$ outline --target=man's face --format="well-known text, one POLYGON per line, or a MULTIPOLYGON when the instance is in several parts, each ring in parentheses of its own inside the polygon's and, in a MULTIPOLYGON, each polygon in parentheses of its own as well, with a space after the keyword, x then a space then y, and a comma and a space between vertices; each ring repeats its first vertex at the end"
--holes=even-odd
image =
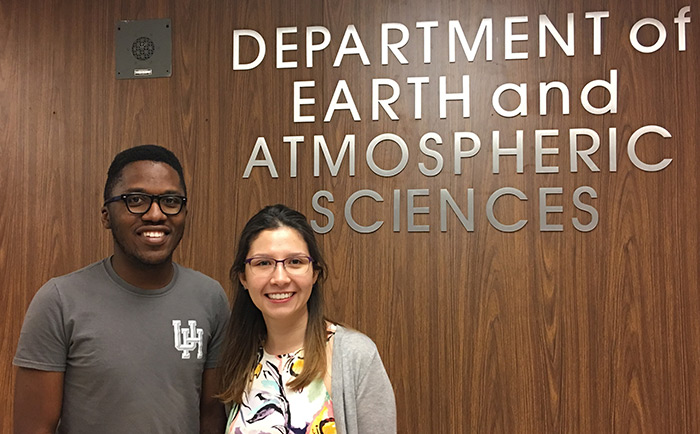
MULTIPOLYGON (((111 229, 115 244, 115 257, 127 263, 139 266, 159 265, 171 261, 173 252, 181 240, 184 231, 187 209, 183 208, 178 215, 170 216, 163 214, 156 200, 152 203, 150 209, 143 215, 132 214, 128 210, 124 201, 120 200, 108 204, 102 208, 102 221, 105 228, 111 229)), ((166 194, 185 195, 178 174, 172 167, 165 163, 150 161, 136 161, 125 166, 121 173, 121 178, 116 184, 111 192, 111 196, 136 192, 161 195, 166 194)))

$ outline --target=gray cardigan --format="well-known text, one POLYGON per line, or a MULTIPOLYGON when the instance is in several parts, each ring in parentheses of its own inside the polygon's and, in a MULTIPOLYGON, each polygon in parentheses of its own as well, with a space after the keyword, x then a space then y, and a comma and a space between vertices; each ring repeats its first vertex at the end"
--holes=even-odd
POLYGON ((334 338, 331 377, 331 396, 336 427, 339 434, 396 433, 396 407, 393 389, 374 342, 370 338, 359 332, 338 326, 334 338))

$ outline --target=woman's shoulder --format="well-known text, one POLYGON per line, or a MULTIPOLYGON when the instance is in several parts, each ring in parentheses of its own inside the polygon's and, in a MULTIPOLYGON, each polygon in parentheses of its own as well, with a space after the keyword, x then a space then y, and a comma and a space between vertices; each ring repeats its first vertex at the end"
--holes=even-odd
POLYGON ((340 325, 336 325, 335 340, 334 351, 339 351, 345 355, 353 355, 353 354, 369 356, 373 356, 377 351, 375 343, 366 335, 356 330, 340 325))

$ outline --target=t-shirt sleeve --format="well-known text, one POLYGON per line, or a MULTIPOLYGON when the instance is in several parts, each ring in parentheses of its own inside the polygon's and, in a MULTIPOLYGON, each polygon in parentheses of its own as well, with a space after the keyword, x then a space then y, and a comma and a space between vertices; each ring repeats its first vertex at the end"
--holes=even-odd
POLYGON ((218 292, 215 304, 214 314, 213 331, 211 339, 208 345, 207 358, 204 368, 207 369, 216 368, 218 365, 218 358, 222 348, 225 337, 230 311, 228 300, 224 291, 219 284, 218 286, 218 292))
POLYGON ((31 303, 25 316, 18 343, 17 351, 13 360, 15 366, 46 371, 65 371, 68 348, 68 342, 64 326, 62 305, 59 292, 54 281, 50 279, 36 294, 31 303))

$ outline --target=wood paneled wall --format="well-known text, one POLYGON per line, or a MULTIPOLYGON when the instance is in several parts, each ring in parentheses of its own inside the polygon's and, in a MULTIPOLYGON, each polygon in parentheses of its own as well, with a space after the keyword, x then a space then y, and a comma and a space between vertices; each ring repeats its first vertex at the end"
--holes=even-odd
MULTIPOLYGON (((329 257, 331 273, 326 286, 330 315, 370 335, 377 343, 397 394, 399 432, 436 433, 498 432, 503 433, 613 432, 700 433, 700 298, 698 294, 698 65, 698 4, 696 0, 592 1, 481 0, 325 1, 68 1, 3 0, 0 9, 0 317, 3 336, 0 346, 0 426, 5 434, 11 431, 13 372, 11 363, 25 310, 35 292, 46 280, 96 261, 111 252, 110 234, 98 224, 105 171, 115 152, 138 143, 159 143, 172 149, 182 158, 191 199, 189 228, 177 253, 177 261, 215 277, 228 288, 227 276, 238 232, 249 217, 264 204, 284 201, 324 225, 327 219, 312 209, 312 196, 319 190, 331 191, 335 202, 319 202, 335 214, 335 228, 319 237, 329 257), (120 19, 172 18, 173 28, 173 76, 167 79, 115 80, 114 25, 120 19), (396 134, 406 140, 411 155, 406 169, 394 177, 378 177, 364 163, 368 142, 383 132, 396 134), (472 63, 459 52, 456 63, 448 62, 448 21, 458 19, 471 43, 482 18, 493 17, 493 61, 486 61, 483 46, 472 63), (265 37, 269 48, 263 64, 251 71, 232 71, 232 30, 255 29, 265 37), (592 116, 579 103, 580 90, 591 80, 608 79, 613 69, 618 71, 618 113, 592 116), (347 160, 335 177, 322 160, 320 177, 313 177, 313 135, 323 135, 335 157, 346 134, 355 134, 357 168, 351 178, 347 160), (538 16, 545 13, 565 36, 566 13, 574 13, 575 55, 567 58, 548 36, 548 56, 538 58, 538 16), (500 84, 528 83, 528 115, 505 119, 491 109, 491 95, 500 84), (601 170, 593 172, 579 159, 577 172, 571 172, 567 133, 573 128, 591 128, 601 136, 601 147, 591 158, 601 170), (401 99, 392 105, 401 119, 371 121, 372 78, 390 78, 401 84, 401 99), (410 40, 402 50, 410 64, 380 64, 381 23, 400 22, 410 28, 410 40), (636 21, 646 17, 658 19, 668 31, 665 46, 651 55, 634 51, 628 34, 636 21), (642 172, 627 157, 626 142, 643 125, 663 125, 673 137, 644 136, 637 149, 643 161, 674 160, 664 171, 642 172), (451 93, 459 90, 462 75, 470 75, 472 114, 465 120, 458 103, 448 103, 447 118, 438 118, 438 77, 446 76, 451 93), (474 190, 474 230, 467 232, 448 208, 446 232, 440 231, 440 189, 446 189, 466 213, 469 188, 474 190), (517 188, 527 196, 526 202, 509 195, 498 200, 494 212, 505 224, 527 219, 527 226, 513 234, 496 230, 486 218, 488 196, 503 186, 517 188), (338 68, 331 67, 347 25, 355 24, 372 64, 364 67, 357 56, 347 56, 338 68), (563 81, 571 90, 571 113, 562 116, 560 98, 549 96, 550 115, 539 116, 538 82, 563 81), (501 157, 499 174, 492 173, 492 131, 500 131, 502 147, 514 148, 517 129, 524 133, 524 169, 518 174, 514 157, 501 157), (258 136, 265 136, 280 176, 275 179, 258 166, 246 180, 242 173, 258 136), (351 194, 362 189, 375 190, 385 201, 362 198, 353 207, 353 217, 364 226, 381 219, 385 225, 371 234, 358 234, 344 222, 344 203, 351 194), (346 81, 363 120, 354 122, 348 110, 338 111, 330 122, 321 121, 339 80, 346 81), (315 56, 313 69, 304 67, 304 29, 315 24, 331 30, 331 46, 315 56), (454 174, 453 132, 474 131, 482 140, 480 153, 461 162, 461 175, 454 174), (438 176, 426 177, 419 170, 419 163, 435 168, 435 161, 419 152, 418 139, 431 130, 441 135, 444 145, 429 144, 444 156, 445 166, 438 176), (314 123, 293 123, 293 82, 314 79, 316 86, 303 92, 318 102, 302 111, 317 116, 314 123), (300 63, 295 69, 275 69, 275 28, 295 25, 300 31, 284 40, 300 46, 284 56, 300 63), (588 223, 591 216, 576 207, 571 196, 579 186, 592 186, 598 198, 581 197, 599 212, 598 227, 586 233, 574 229, 572 217, 588 223), (559 173, 536 173, 534 130, 558 129, 559 135, 544 142, 560 151, 544 157, 544 165, 559 166, 559 173), (514 47, 529 54, 527 60, 505 60, 505 17, 529 17, 513 29, 529 37, 514 47), (548 223, 564 225, 561 232, 540 231, 540 188, 560 187, 563 193, 548 196, 547 205, 564 209, 547 217, 548 223), (429 213, 415 215, 415 224, 429 225, 429 232, 408 232, 408 189, 428 189, 428 195, 415 197, 415 206, 429 208, 429 213), (585 12, 610 11, 603 28, 602 55, 593 56, 593 25, 585 12), (423 93, 423 118, 413 119, 414 88, 406 84, 407 77, 430 77, 423 93), (685 5, 691 5, 686 51, 679 51, 675 15, 685 5), (431 64, 423 64, 423 36, 415 23, 436 20, 440 26, 433 31, 431 64), (283 136, 304 136, 298 155, 298 176, 290 177, 290 153, 283 136), (610 171, 608 130, 617 130, 617 171, 610 171), (401 227, 393 232, 394 190, 400 190, 401 227)), ((380 144, 374 158, 383 169, 395 166, 401 157, 393 145, 380 144)), ((649 46, 657 35, 648 25, 639 36, 649 46)), ((605 92, 595 91, 590 97, 598 107, 607 103, 605 92)), ((517 103, 510 92, 501 101, 512 110, 517 103)))

